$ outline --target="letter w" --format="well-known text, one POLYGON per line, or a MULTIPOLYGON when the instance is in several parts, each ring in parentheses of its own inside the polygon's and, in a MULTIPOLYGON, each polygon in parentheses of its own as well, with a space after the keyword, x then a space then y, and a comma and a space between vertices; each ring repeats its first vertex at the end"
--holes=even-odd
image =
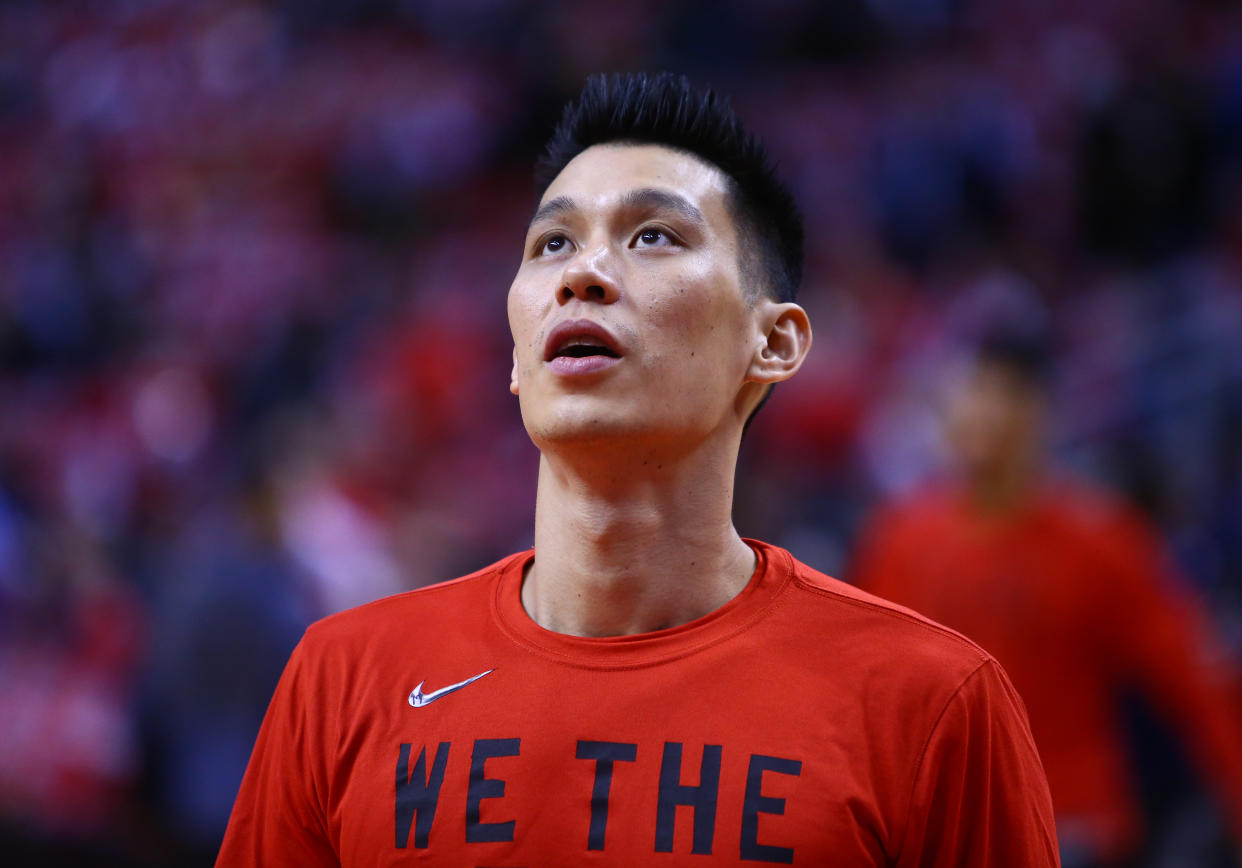
POLYGON ((431 829, 437 807, 439 793, 443 782, 450 744, 442 741, 438 746, 429 777, 426 766, 426 746, 421 751, 411 776, 409 769, 410 743, 401 743, 396 771, 395 826, 395 847, 402 849, 406 848, 412 823, 416 820, 415 831, 415 848, 427 849, 431 829))

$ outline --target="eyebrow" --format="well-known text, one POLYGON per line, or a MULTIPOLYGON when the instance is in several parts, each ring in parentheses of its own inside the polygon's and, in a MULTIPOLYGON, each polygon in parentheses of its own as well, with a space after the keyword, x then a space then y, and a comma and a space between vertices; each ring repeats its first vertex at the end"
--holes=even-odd
POLYGON ((568 196, 558 196, 540 205, 529 222, 528 228, 538 222, 560 216, 578 209, 577 204, 568 196))
MULTIPOLYGON (((666 211, 673 211, 689 222, 701 226, 706 224, 706 220, 701 210, 686 199, 678 194, 656 188, 641 188, 628 191, 621 197, 619 205, 623 210, 666 211)), ((536 210, 528 226, 532 226, 537 222, 562 216, 578 209, 577 203, 569 196, 558 196, 544 203, 536 210)))

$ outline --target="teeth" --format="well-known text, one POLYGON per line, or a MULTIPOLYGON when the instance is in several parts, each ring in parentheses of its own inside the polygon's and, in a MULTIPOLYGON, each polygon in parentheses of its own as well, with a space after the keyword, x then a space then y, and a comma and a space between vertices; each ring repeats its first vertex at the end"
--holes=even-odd
POLYGON ((616 353, 609 348, 603 341, 590 336, 580 336, 568 339, 557 348, 554 356, 570 355, 576 357, 583 357, 589 355, 601 354, 616 357, 616 353))
POLYGON ((575 348, 582 347, 601 348, 605 345, 596 339, 588 337, 576 337, 568 339, 559 346, 557 350, 558 353, 564 353, 575 348))

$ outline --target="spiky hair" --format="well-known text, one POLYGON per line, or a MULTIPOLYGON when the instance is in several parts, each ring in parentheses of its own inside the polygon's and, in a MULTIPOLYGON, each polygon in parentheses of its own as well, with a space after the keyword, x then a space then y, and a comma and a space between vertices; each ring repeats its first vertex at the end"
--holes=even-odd
POLYGON ((761 290, 779 301, 793 301, 801 282, 803 261, 803 230, 801 214, 789 189, 779 180, 764 148, 742 125, 726 99, 709 89, 695 89, 686 77, 662 72, 591 75, 578 97, 567 106, 536 167, 536 180, 540 196, 571 160, 591 146, 603 144, 657 144, 692 155, 719 169, 730 182, 730 206, 742 244, 741 267, 743 277, 753 290, 761 290))

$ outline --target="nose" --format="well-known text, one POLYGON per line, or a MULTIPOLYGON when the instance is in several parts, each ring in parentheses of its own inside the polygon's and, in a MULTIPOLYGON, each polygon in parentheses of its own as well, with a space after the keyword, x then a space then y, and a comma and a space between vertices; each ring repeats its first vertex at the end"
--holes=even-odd
POLYGON ((562 281, 557 293, 557 301, 564 305, 575 298, 582 301, 612 304, 620 297, 619 283, 614 274, 610 251, 606 245, 599 245, 593 249, 582 251, 567 264, 562 276, 562 281))

